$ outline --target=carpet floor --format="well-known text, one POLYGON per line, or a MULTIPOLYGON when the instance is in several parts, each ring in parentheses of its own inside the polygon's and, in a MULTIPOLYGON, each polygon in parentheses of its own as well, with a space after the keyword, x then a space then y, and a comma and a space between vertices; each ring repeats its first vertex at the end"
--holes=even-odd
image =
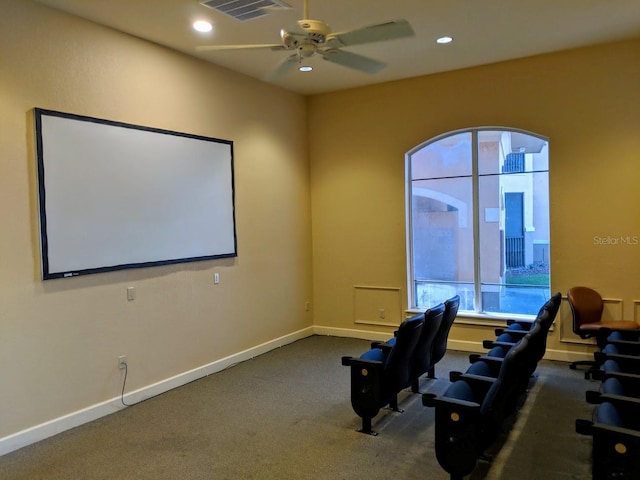
MULTIPOLYGON (((342 355, 358 356, 368 348, 369 342, 362 340, 314 335, 90 423, 0 457, 0 480, 79 480, 84 479, 153 480, 170 479, 203 480, 298 479, 302 480, 415 479, 445 480, 450 477, 438 465, 434 452, 434 409, 422 407, 421 396, 402 391, 398 399, 404 414, 384 410, 372 421, 378 437, 356 433, 361 420, 352 410, 349 397, 349 368, 340 365, 342 355)), ((584 400, 584 391, 598 387, 583 378, 582 372, 570 370, 566 363, 541 361, 529 394, 511 430, 501 441, 501 447, 493 452, 493 462, 479 463, 470 480, 490 479, 521 480, 590 480, 591 439, 574 433, 575 418, 590 418, 591 407, 584 400)), ((466 370, 469 356, 465 353, 449 351, 436 370, 437 380, 423 380, 422 390, 441 394, 446 389, 449 370, 466 370)))

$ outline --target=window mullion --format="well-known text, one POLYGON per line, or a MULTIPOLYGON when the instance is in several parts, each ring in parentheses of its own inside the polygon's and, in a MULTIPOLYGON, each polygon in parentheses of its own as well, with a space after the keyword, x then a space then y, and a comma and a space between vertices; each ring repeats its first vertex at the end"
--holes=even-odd
POLYGON ((480 217, 479 209, 480 201, 479 189, 478 160, 478 130, 472 131, 472 175, 473 221, 474 266, 474 287, 475 299, 474 304, 476 313, 480 313, 483 311, 482 302, 480 266, 480 253, 479 249, 480 241, 480 231, 479 233, 480 217))

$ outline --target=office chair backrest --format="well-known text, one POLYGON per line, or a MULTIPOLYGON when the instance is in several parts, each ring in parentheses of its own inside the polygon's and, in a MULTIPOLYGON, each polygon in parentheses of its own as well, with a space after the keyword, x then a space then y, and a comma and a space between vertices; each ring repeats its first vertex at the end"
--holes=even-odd
POLYGON ((453 323, 457 315, 460 302, 460 295, 455 295, 455 296, 445 301, 444 304, 445 309, 440 327, 433 341, 432 360, 432 365, 434 365, 440 361, 444 356, 446 352, 448 336, 453 323))
POLYGON ((581 330, 581 325, 592 323, 600 322, 602 315, 604 304, 602 298, 599 293, 592 289, 587 287, 577 286, 579 287, 573 287, 569 290, 567 295, 573 318, 573 332, 584 338, 594 335, 594 332, 586 332, 581 330))

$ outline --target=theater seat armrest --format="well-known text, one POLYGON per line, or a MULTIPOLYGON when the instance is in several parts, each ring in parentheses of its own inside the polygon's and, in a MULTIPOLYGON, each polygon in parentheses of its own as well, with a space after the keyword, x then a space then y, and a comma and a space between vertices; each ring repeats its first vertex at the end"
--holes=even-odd
POLYGON ((516 323, 521 325, 527 328, 531 327, 532 325, 535 321, 535 319, 527 320, 529 319, 517 319, 519 320, 513 319, 508 319, 506 322, 508 326, 516 323))
POLYGON ((470 383, 477 382, 492 384, 496 381, 497 378, 468 373, 464 373, 457 378, 466 381, 470 383))
POLYGON ((427 407, 434 407, 445 406, 448 408, 454 408, 461 411, 474 411, 479 410, 480 406, 478 403, 450 397, 440 396, 427 393, 422 396, 423 405, 427 407))
POLYGON ((577 419, 575 422, 575 429, 576 433, 583 435, 589 435, 589 436, 593 435, 593 427, 594 423, 592 421, 584 419, 577 419))
POLYGON ((602 398, 602 393, 598 391, 595 391, 589 390, 585 392, 585 398, 587 403, 592 404, 598 404, 602 403, 601 396, 602 398))
POLYGON ((373 360, 364 359, 355 357, 348 356, 344 356, 340 359, 343 366, 357 366, 372 369, 382 369, 383 363, 379 361, 373 360))
POLYGON ((382 369, 384 363, 376 360, 372 360, 360 358, 354 358, 352 357, 347 365, 354 366, 365 368, 374 369, 382 369))
POLYGON ((608 402, 612 404, 620 411, 622 415, 631 415, 635 417, 637 416, 637 412, 640 411, 640 399, 626 396, 604 393, 600 393, 597 403, 601 403, 608 402))
POLYGON ((496 357, 485 355, 480 355, 474 356, 472 361, 471 355, 475 355, 471 353, 470 358, 470 363, 474 363, 478 361, 485 361, 491 363, 501 363, 505 360, 504 359, 503 357, 496 357))
POLYGON ((595 361, 599 363, 603 363, 607 360, 614 360, 618 362, 621 366, 626 365, 636 368, 640 371, 640 356, 629 355, 619 354, 615 354, 600 352, 594 352, 594 357, 595 361))
POLYGON ((393 346, 388 343, 384 342, 379 342, 375 348, 379 348, 379 349, 383 350, 384 353, 387 354, 392 350, 393 346))
POLYGON ((474 393, 474 397, 479 399, 484 398, 486 394, 491 387, 496 381, 496 378, 483 376, 480 375, 464 373, 465 374, 460 375, 459 380, 462 380, 468 383, 474 393))
POLYGON ((616 345, 628 346, 633 347, 637 347, 640 351, 640 341, 629 340, 621 339, 607 339, 607 343, 610 343, 616 345))
MULTIPOLYGON (((640 375, 636 374, 621 374, 616 377, 621 383, 624 387, 625 391, 640 392, 640 375)), ((633 394, 632 396, 640 398, 640 395, 633 394)))
POLYGON ((604 381, 609 378, 617 378, 623 381, 631 380, 640 382, 640 374, 620 372, 610 371, 612 372, 595 369, 591 371, 592 377, 594 380, 604 381))
POLYGON ((515 342, 494 341, 490 340, 484 340, 483 343, 483 348, 488 349, 495 348, 493 347, 499 346, 504 347, 508 349, 512 347, 517 343, 515 342))
POLYGON ((530 330, 515 330, 505 329, 501 332, 503 333, 507 333, 513 337, 515 338, 516 337, 521 338, 525 336, 529 333, 530 333, 530 330))
POLYGON ((601 423, 594 423, 591 427, 592 435, 598 435, 598 433, 605 433, 609 436, 616 436, 618 441, 623 441, 626 439, 632 440, 636 442, 640 441, 640 431, 622 427, 619 427, 607 424, 601 423))
POLYGON ((424 393, 422 396, 422 402, 423 406, 428 407, 435 407, 435 401, 437 397, 437 395, 432 393, 424 393))
POLYGON ((592 380, 604 381, 610 378, 615 378, 627 380, 631 380, 640 382, 640 374, 623 372, 602 370, 598 368, 593 368, 587 372, 592 380))

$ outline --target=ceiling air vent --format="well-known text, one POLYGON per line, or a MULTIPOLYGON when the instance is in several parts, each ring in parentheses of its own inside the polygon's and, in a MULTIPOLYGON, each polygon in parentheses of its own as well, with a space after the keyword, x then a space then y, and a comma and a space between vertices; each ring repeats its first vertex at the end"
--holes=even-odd
POLYGON ((211 8, 241 21, 245 21, 260 17, 269 14, 271 9, 289 9, 292 7, 285 2, 278 0, 211 0, 199 2, 205 6, 211 8))

